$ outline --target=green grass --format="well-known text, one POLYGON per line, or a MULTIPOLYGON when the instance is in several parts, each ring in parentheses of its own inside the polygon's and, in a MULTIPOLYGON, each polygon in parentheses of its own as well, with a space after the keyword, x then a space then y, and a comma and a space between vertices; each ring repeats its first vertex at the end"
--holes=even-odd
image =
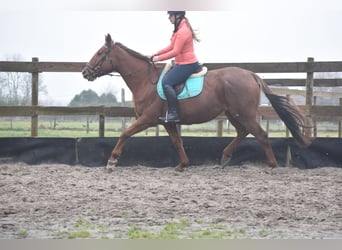
MULTIPOLYGON (((236 227, 228 225, 224 223, 211 223, 204 221, 193 221, 186 219, 174 219, 171 221, 149 221, 148 225, 141 225, 139 220, 137 223, 134 218, 129 218, 126 212, 121 212, 117 222, 112 220, 105 224, 102 224, 96 221, 89 220, 81 216, 70 226, 57 231, 54 236, 58 239, 240 239, 263 238, 274 238, 283 239, 287 237, 286 232, 280 230, 276 230, 269 227, 252 228, 248 229, 243 227, 236 227)), ((27 231, 23 230, 17 234, 20 238, 25 238, 29 235, 27 231)))
POLYGON ((66 229, 60 230, 56 233, 56 237, 62 239, 66 239, 64 238, 71 239, 92 238, 94 238, 92 234, 92 233, 96 232, 97 236, 99 234, 101 235, 101 239, 107 239, 106 232, 108 231, 108 227, 102 224, 97 224, 90 221, 82 217, 79 217, 79 218, 72 227, 66 229))
MULTIPOLYGON (((47 118, 38 120, 38 137, 62 137, 66 138, 87 137, 98 137, 98 121, 95 119, 89 119, 87 124, 86 118, 80 120, 61 119, 56 121, 53 119, 45 119, 47 118)), ((21 118, 17 119, 3 118, 0 121, 0 137, 31 137, 31 127, 30 118, 21 118)), ((202 124, 186 125, 182 125, 182 136, 190 136, 213 137, 217 136, 217 121, 212 121, 202 124)), ((105 137, 119 137, 123 129, 123 122, 118 119, 112 119, 108 118, 105 122, 105 137)), ((318 124, 318 137, 329 137, 334 138, 338 137, 338 123, 333 123, 323 122, 318 124)), ((271 121, 269 124, 269 137, 286 137, 285 127, 282 123, 275 121, 271 121)), ((152 127, 134 135, 135 136, 156 136, 157 129, 156 127, 152 127)), ((234 127, 225 125, 223 136, 229 137, 233 137, 236 135, 234 127)), ((163 126, 158 126, 159 130, 159 136, 168 136, 163 126)), ((131 119, 126 119, 125 126, 128 127, 131 123, 131 119)), ((266 121, 262 121, 261 126, 266 130, 267 125, 266 121)))
POLYGON ((74 233, 72 233, 68 235, 68 239, 72 239, 85 238, 89 238, 91 236, 90 232, 86 231, 81 231, 83 230, 79 231, 78 231, 74 233))
POLYGON ((236 229, 231 229, 225 225, 221 224, 205 224, 207 223, 199 224, 182 219, 177 222, 166 222, 160 230, 153 230, 146 228, 142 228, 132 223, 129 224, 130 228, 128 232, 128 238, 131 239, 239 239, 248 238, 246 231, 246 229, 242 228, 236 229))
MULTIPOLYGON (((90 238, 105 239, 244 239, 252 237, 248 233, 246 229, 242 228, 229 228, 227 225, 221 224, 201 222, 194 222, 184 219, 173 221, 165 221, 164 223, 156 222, 152 223, 147 227, 140 226, 132 221, 124 213, 119 227, 113 228, 109 225, 100 224, 81 217, 71 226, 58 231, 55 235, 56 238, 61 239, 86 239, 90 238)), ((262 228, 258 235, 261 237, 267 236, 266 235, 262 228)))
MULTIPOLYGON (((41 137, 98 137, 98 121, 89 122, 89 128, 87 131, 87 125, 86 121, 80 121, 62 120, 57 122, 57 126, 54 127, 54 121, 44 120, 39 120, 38 125, 38 136, 41 137)), ((12 122, 9 120, 0 120, 0 137, 30 137, 31 131, 31 126, 30 119, 24 119, 20 120, 13 120, 12 122)), ((190 125, 192 126, 182 126, 182 136, 216 136, 216 122, 209 122, 209 123, 190 125)), ((119 137, 123 129, 122 121, 113 119, 105 122, 105 136, 110 137, 119 137)), ((133 136, 155 136, 157 131, 157 127, 151 127, 133 136)), ((168 135, 163 126, 158 126, 160 136, 166 136, 168 135)), ((131 124, 131 120, 127 120, 125 124, 127 128, 131 124)), ((232 136, 236 132, 232 130, 232 136)))
POLYGON ((17 233, 17 234, 20 238, 24 238, 28 237, 28 232, 26 230, 22 230, 17 233))

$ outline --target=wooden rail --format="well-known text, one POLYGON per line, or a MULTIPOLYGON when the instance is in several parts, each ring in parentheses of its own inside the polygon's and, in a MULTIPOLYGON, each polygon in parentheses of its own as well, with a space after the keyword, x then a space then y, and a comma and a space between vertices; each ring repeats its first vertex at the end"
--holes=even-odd
MULTIPOLYGON (((307 62, 281 62, 259 63, 207 63, 203 64, 210 70, 226 67, 239 67, 247 69, 257 73, 306 73, 306 79, 268 79, 266 80, 269 85, 280 86, 305 86, 306 90, 290 89, 273 89, 276 94, 297 95, 304 95, 307 103, 299 108, 305 109, 309 116, 317 120, 342 120, 342 106, 313 106, 313 100, 314 96, 323 96, 338 97, 342 101, 342 94, 334 92, 330 93, 314 93, 313 88, 315 86, 333 87, 342 86, 342 79, 314 79, 313 72, 342 72, 342 62, 338 61, 326 62, 315 62, 313 58, 308 58, 307 62)), ((27 72, 32 74, 32 101, 31 106, 0 106, 0 116, 31 116, 31 136, 38 136, 38 117, 42 115, 99 115, 99 136, 104 136, 105 117, 134 117, 135 113, 133 108, 125 107, 106 107, 102 106, 94 107, 50 107, 38 106, 38 91, 39 73, 46 72, 80 72, 86 63, 84 62, 39 62, 38 58, 32 58, 32 62, 20 62, 0 61, 0 72, 27 72)), ((264 119, 278 119, 277 115, 271 107, 259 106, 260 116, 264 119)), ((218 136, 222 136, 223 132, 223 123, 221 120, 218 127, 218 136)), ((342 134, 341 130, 338 134, 342 134)))

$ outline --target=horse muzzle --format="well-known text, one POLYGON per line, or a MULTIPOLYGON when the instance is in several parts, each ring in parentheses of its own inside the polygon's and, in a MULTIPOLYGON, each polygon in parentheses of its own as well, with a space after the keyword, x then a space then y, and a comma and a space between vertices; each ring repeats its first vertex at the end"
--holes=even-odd
POLYGON ((82 73, 83 77, 89 81, 94 81, 97 77, 96 70, 95 70, 87 64, 82 70, 82 73))

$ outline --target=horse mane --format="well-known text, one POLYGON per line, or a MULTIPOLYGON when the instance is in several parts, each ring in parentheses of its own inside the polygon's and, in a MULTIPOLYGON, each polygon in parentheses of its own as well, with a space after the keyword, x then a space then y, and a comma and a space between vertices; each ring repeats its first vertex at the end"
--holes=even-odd
POLYGON ((145 61, 150 63, 151 61, 149 57, 142 55, 142 54, 131 49, 122 44, 123 43, 116 42, 115 44, 117 45, 131 55, 137 58, 145 61))

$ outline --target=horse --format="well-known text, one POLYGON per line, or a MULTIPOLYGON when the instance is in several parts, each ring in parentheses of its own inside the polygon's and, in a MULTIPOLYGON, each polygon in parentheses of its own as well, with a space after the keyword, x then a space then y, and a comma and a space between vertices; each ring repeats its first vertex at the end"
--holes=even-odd
MULTIPOLYGON (((252 71, 236 67, 226 67, 213 70, 209 70, 205 76, 202 93, 195 97, 179 100, 180 118, 180 124, 197 124, 209 121, 224 113, 236 130, 236 136, 223 150, 221 160, 221 166, 227 166, 232 156, 234 149, 248 134, 252 134, 261 145, 265 153, 268 166, 272 169, 278 165, 267 134, 262 128, 257 120, 260 92, 263 91, 278 115, 287 127, 299 146, 308 147, 313 139, 303 133, 305 126, 305 116, 297 106, 287 97, 274 94, 265 81, 252 71)), ((160 124, 164 126, 170 137, 177 151, 180 161, 174 170, 183 171, 189 164, 189 160, 183 146, 183 142, 175 123, 164 123, 158 119, 167 111, 167 103, 158 96, 156 84, 163 69, 162 65, 153 63, 149 57, 133 50, 118 42, 113 41, 110 34, 106 34, 104 45, 96 52, 82 70, 83 77, 89 81, 93 81, 97 78, 114 72, 119 73, 132 93, 133 99, 135 105, 136 119, 129 127, 122 132, 107 162, 106 169, 113 170, 117 165, 126 140, 133 135, 150 127, 160 124)))

